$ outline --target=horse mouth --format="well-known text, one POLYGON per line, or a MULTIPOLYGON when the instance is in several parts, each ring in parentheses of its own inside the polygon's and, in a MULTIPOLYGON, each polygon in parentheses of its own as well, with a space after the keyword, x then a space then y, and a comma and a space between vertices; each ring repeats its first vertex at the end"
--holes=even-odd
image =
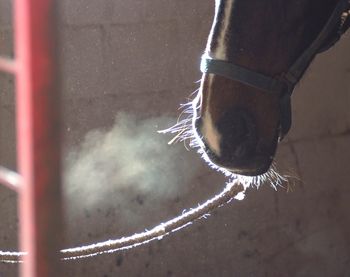
MULTIPOLYGON (((199 121, 198 120, 195 125, 195 130, 198 135, 196 139, 201 142, 197 144, 201 149, 204 159, 215 168, 216 167, 224 170, 233 174, 248 176, 258 176, 267 172, 271 166, 277 146, 278 135, 276 131, 275 141, 267 143, 257 140, 255 144, 254 140, 249 151, 245 151, 245 155, 241 154, 237 154, 239 147, 235 146, 230 146, 230 144, 219 143, 212 149, 211 144, 202 134, 199 121), (220 148, 218 152, 216 148, 220 148)), ((247 142, 250 147, 249 140, 248 142, 247 142)))
POLYGON ((237 160, 232 158, 219 156, 213 152, 203 139, 201 147, 207 161, 215 166, 225 170, 231 173, 246 176, 256 176, 261 175, 265 173, 270 169, 273 159, 273 155, 268 154, 268 155, 263 154, 259 155, 255 155, 254 157, 247 159, 241 159, 237 160))
POLYGON ((232 162, 224 162, 218 161, 209 156, 208 156, 211 162, 220 167, 234 174, 246 176, 256 176, 261 175, 267 172, 271 166, 273 159, 269 159, 262 157, 258 157, 253 160, 255 161, 242 161, 238 163, 232 162))
POLYGON ((246 176, 257 176, 265 174, 270 168, 271 164, 272 163, 270 163, 261 167, 252 169, 245 169, 233 168, 235 169, 228 168, 224 168, 227 170, 231 173, 246 176))

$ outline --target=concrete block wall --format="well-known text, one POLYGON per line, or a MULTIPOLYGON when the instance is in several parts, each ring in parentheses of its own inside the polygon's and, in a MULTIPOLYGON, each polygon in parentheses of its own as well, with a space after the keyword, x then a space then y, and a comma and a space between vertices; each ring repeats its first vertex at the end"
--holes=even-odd
MULTIPOLYGON (((16 137, 15 132, 14 81, 13 76, 1 72, 0 75, 0 164, 12 169, 16 169, 16 137)), ((17 249, 17 232, 18 228, 17 211, 17 194, 0 185, 0 200, 1 204, 0 215, 0 233, 1 249, 7 249, 12 250, 17 249)), ((12 6, 12 1, 0 1, 0 56, 6 56, 13 57, 13 47, 12 18, 11 14, 12 6)), ((9 276, 16 276, 17 271, 17 267, 8 267, 0 264, 0 275, 9 276)))
MULTIPOLYGON (((203 42, 210 26, 210 14, 213 8, 209 5, 198 5, 197 1, 191 1, 190 5, 183 1, 135 1, 131 2, 115 1, 63 1, 62 8, 63 60, 68 62, 63 62, 64 88, 65 100, 70 101, 75 111, 77 106, 83 107, 88 106, 93 96, 94 100, 94 108, 100 108, 104 110, 119 110, 125 106, 124 101, 128 102, 128 109, 135 109, 137 113, 156 114, 168 112, 168 107, 159 102, 165 94, 173 105, 173 112, 176 108, 176 99, 184 99, 197 86, 193 83, 200 78, 197 66, 202 51, 196 51, 203 48, 203 42), (132 97, 140 101, 129 101, 132 97), (193 17, 194 13, 199 17, 193 17), (86 105, 80 104, 85 101, 86 105)), ((109 118, 105 117, 107 113, 84 112, 82 116, 77 124, 84 125, 88 128, 106 125, 114 120, 114 114, 109 118), (93 126, 87 124, 80 124, 89 114, 93 115, 94 119, 89 121, 93 126), (95 117, 103 117, 98 121, 95 117)), ((67 116, 73 115, 68 111, 67 116)))
MULTIPOLYGON (((280 145, 277 163, 282 172, 294 176, 291 193, 280 187, 276 193, 267 183, 258 190, 250 189, 244 201, 232 203, 213 212, 211 217, 159 241, 130 250, 62 264, 62 276, 283 276, 350 276, 350 239, 349 170, 350 85, 349 78, 350 58, 349 53, 350 35, 346 35, 332 50, 318 56, 297 88, 293 97, 293 129, 284 143, 280 145)), ((63 79, 64 147, 67 153, 80 147, 89 131, 98 129, 107 130, 113 125, 118 112, 123 111, 140 119, 163 116, 177 118, 177 109, 198 86, 195 82, 201 77, 198 66, 210 27, 214 10, 214 1, 206 0, 120 0, 84 1, 62 0, 60 12, 60 35, 61 39, 60 58, 63 79)), ((189 152, 179 144, 180 163, 190 162, 194 172, 187 184, 163 201, 134 190, 116 191, 125 198, 121 203, 108 203, 113 197, 100 200, 100 205, 81 211, 81 216, 65 220, 67 232, 65 247, 89 243, 123 236, 149 228, 203 201, 221 189, 225 181, 224 177, 208 168, 193 151, 189 152)), ((15 149, 13 80, 7 75, 0 75, 0 163, 15 169, 15 149)), ((0 186, 0 197, 2 205, 0 212, 0 249, 15 249, 17 224, 16 213, 16 195, 0 186)), ((0 0, 0 54, 12 55, 11 33, 10 0, 0 0)), ((0 276, 17 276, 17 266, 0 264, 0 276)), ((115 199, 121 199, 116 193, 115 199)))

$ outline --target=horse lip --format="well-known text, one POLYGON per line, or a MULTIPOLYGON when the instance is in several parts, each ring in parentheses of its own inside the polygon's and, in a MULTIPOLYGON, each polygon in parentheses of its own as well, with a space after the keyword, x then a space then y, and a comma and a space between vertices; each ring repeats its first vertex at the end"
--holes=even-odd
MULTIPOLYGON (((250 162, 246 161, 241 161, 235 164, 231 162, 227 162, 220 161, 220 157, 217 157, 208 146, 204 138, 201 139, 203 144, 202 149, 211 162, 216 165, 234 174, 246 176, 257 176, 266 173, 269 169, 273 160, 273 155, 270 153, 260 153, 253 159, 251 167, 249 166, 250 162)), ((199 118, 195 123, 196 127, 200 127, 201 121, 199 118)), ((196 128, 196 131, 199 136, 201 136, 200 128, 196 128)), ((276 131, 276 143, 278 138, 278 134, 276 131)))
POLYGON ((270 166, 270 164, 266 165, 263 166, 263 167, 251 169, 235 169, 227 168, 225 169, 234 174, 235 174, 247 176, 257 176, 261 175, 265 173, 269 170, 270 166))
POLYGON ((272 163, 272 159, 268 159, 265 157, 256 157, 252 163, 251 165, 250 165, 243 163, 240 165, 236 165, 229 163, 220 163, 218 160, 214 159, 208 155, 208 157, 211 161, 211 162, 220 167, 232 173, 240 175, 249 176, 256 176, 261 175, 267 172, 269 169, 272 163))
POLYGON ((235 174, 247 176, 256 176, 261 175, 267 172, 272 164, 273 158, 266 158, 266 156, 258 156, 251 162, 253 163, 248 163, 244 162, 236 165, 228 163, 220 163, 220 162, 209 157, 212 162, 218 166, 223 168, 228 171, 235 174))

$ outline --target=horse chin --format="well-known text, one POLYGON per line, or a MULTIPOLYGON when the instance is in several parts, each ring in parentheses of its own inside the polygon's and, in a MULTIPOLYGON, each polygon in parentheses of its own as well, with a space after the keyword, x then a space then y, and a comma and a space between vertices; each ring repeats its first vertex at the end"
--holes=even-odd
POLYGON ((257 176, 262 175, 269 171, 270 168, 273 161, 273 155, 269 155, 255 156, 250 159, 246 160, 237 160, 232 158, 232 157, 228 159, 223 156, 215 154, 205 142, 202 142, 200 153, 201 153, 204 160, 208 162, 208 164, 222 172, 227 173, 245 176, 257 176))
POLYGON ((250 177, 262 175, 268 172, 270 168, 272 163, 272 159, 265 159, 265 161, 263 162, 257 162, 252 165, 253 164, 245 165, 239 165, 239 166, 232 164, 225 164, 225 165, 212 161, 211 162, 215 164, 217 166, 233 174, 245 176, 250 176, 250 177))
POLYGON ((247 169, 241 168, 226 168, 224 169, 230 172, 230 173, 240 175, 252 177, 262 175, 268 172, 271 166, 271 163, 270 163, 261 167, 255 168, 245 168, 247 169))
POLYGON ((267 143, 263 143, 262 142, 263 146, 259 145, 259 151, 255 151, 248 155, 244 157, 237 156, 228 149, 219 144, 219 151, 213 149, 211 143, 207 141, 203 138, 200 139, 199 145, 201 149, 200 151, 204 159, 215 168, 219 169, 220 171, 238 175, 246 176, 250 176, 250 177, 262 175, 268 172, 272 164, 277 146, 277 142, 278 136, 276 135, 274 141, 267 143))

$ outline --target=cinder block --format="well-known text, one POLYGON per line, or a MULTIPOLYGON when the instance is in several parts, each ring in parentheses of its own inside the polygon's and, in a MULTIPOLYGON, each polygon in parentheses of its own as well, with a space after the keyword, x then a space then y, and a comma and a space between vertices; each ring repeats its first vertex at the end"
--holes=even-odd
POLYGON ((6 105, 15 105, 15 98, 14 81, 14 76, 9 74, 7 74, 0 72, 0 107, 6 105))
POLYGON ((112 21, 114 23, 135 23, 155 21, 165 21, 174 20, 176 17, 176 13, 178 5, 177 1, 165 0, 138 0, 128 1, 118 0, 114 1, 114 5, 112 21))
POLYGON ((0 0, 0 27, 8 27, 12 26, 12 20, 13 2, 15 1, 9 0, 0 0))
POLYGON ((63 40, 60 56, 62 70, 63 86, 63 95, 66 97, 91 97, 103 94, 105 87, 105 76, 109 73, 104 71, 103 46, 102 34, 99 28, 84 28, 80 29, 65 29, 63 32, 63 40))
POLYGON ((91 0, 73 0, 75 1, 67 0, 63 0, 60 4, 60 11, 61 21, 66 24, 73 25, 84 25, 99 24, 108 21, 108 15, 112 9, 108 4, 112 1, 104 0, 97 1, 91 0))
POLYGON ((117 0, 113 1, 114 9, 113 7, 112 23, 128 23, 149 22, 170 21, 168 20, 182 19, 186 21, 189 17, 193 17, 197 18, 202 15, 207 16, 208 12, 212 12, 214 2, 207 0, 179 1, 165 0, 135 0, 129 1, 117 0))
POLYGON ((177 18, 185 18, 189 16, 197 16, 202 14, 206 16, 209 10, 212 10, 214 4, 208 0, 179 1, 163 0, 135 0, 129 1, 117 0, 113 1, 109 0, 97 1, 86 0, 72 1, 65 0, 61 2, 60 11, 61 17, 64 23, 74 25, 99 24, 105 22, 121 24, 147 22, 153 22, 173 20, 177 18))
MULTIPOLYGON (((185 19, 183 18, 190 19, 191 19, 199 23, 204 19, 210 19, 210 21, 213 19, 215 2, 214 2, 210 0, 197 0, 189 1, 184 0, 180 1, 176 1, 175 3, 176 5, 176 9, 170 12, 175 15, 178 20, 185 19)), ((163 10, 158 11, 161 13, 162 11, 163 10)), ((163 0, 158 0, 161 1, 163 0)))
POLYGON ((179 41, 179 31, 174 21, 164 22, 118 26, 114 26, 111 32, 111 59, 105 62, 110 63, 111 73, 111 93, 119 94, 120 92, 127 93, 140 94, 149 91, 153 91, 172 90, 182 84, 181 76, 178 69, 180 56, 182 51, 179 41))
MULTIPOLYGON (((18 197, 16 192, 10 190, 1 184, 0 189, 0 200, 2 207, 0 210, 0 219, 1 217, 0 226, 0 247, 1 251, 17 251, 18 247, 18 222, 17 207, 18 197)), ((18 266, 14 265, 9 265, 2 264, 0 271, 0 276, 18 276, 18 266)))
POLYGON ((294 92, 293 99, 293 129, 289 136, 290 139, 299 139, 307 137, 315 137, 342 133, 350 129, 350 111, 349 107, 350 99, 350 59, 348 54, 348 50, 350 46, 350 36, 344 36, 335 46, 328 51, 316 57, 315 61, 313 62, 294 92))
MULTIPOLYGON (((166 116, 173 117, 174 121, 170 124, 175 124, 178 113, 177 109, 180 102, 185 100, 179 96, 181 91, 168 91, 154 92, 150 91, 142 94, 136 95, 126 93, 122 93, 117 95, 113 94, 109 94, 92 97, 77 97, 73 96, 65 98, 62 103, 64 119, 64 124, 63 131, 67 140, 66 145, 77 145, 83 137, 85 133, 93 129, 100 128, 107 128, 113 125, 115 120, 116 115, 120 112, 125 112, 133 116, 144 118, 160 116, 166 116), (165 97, 168 101, 164 102, 165 97)), ((170 126, 160 126, 159 128, 169 128, 170 126)), ((186 89, 181 90, 186 92, 186 89)))
POLYGON ((15 112, 14 77, 8 74, 0 73, 0 165, 11 168, 15 168, 16 164, 16 142, 15 119, 15 112))
MULTIPOLYGON (((349 175, 349 161, 350 153, 349 136, 340 136, 331 138, 310 140, 293 143, 300 170, 302 186, 287 194, 278 193, 279 201, 280 220, 284 221, 290 232, 295 234, 300 238, 289 251, 294 251, 302 256, 317 256, 317 260, 325 264, 322 268, 324 276, 335 275, 341 276, 346 266, 345 260, 340 258, 348 252, 347 235, 350 231, 350 221, 348 216, 350 191, 348 183, 349 175)), ((305 275, 301 273, 307 272, 306 276, 317 276, 320 268, 313 263, 304 263, 300 261, 300 265, 297 270, 296 263, 293 267, 297 274, 293 276, 305 275)), ((288 257, 277 255, 276 263, 286 259, 288 257)))
POLYGON ((13 29, 11 28, 1 28, 1 25, 0 28, 0 55, 3 56, 9 57, 13 57, 14 50, 13 47, 13 29))
POLYGON ((307 141, 300 141, 299 143, 295 143, 295 147, 298 157, 302 175, 305 186, 312 187, 318 191, 342 190, 350 193, 350 190, 348 184, 349 169, 350 145, 349 143, 350 139, 350 135, 343 135, 320 139, 316 139, 307 141))
POLYGON ((0 107, 0 165, 13 169, 16 168, 16 128, 15 105, 6 105, 2 104, 0 107))

